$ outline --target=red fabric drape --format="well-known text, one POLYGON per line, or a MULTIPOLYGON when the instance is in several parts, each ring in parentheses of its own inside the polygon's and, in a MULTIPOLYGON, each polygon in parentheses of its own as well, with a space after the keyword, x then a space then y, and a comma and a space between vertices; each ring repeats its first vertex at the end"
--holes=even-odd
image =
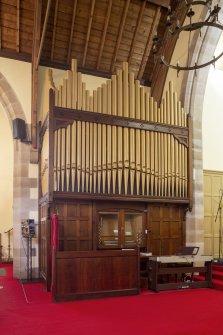
POLYGON ((58 237, 58 215, 54 214, 51 217, 51 251, 53 251, 53 249, 58 250, 58 244, 59 246, 58 237))
POLYGON ((53 291, 54 273, 54 266, 55 266, 53 257, 54 251, 58 250, 59 243, 58 228, 58 215, 54 214, 51 217, 51 243, 50 252, 51 270, 51 291, 53 291))

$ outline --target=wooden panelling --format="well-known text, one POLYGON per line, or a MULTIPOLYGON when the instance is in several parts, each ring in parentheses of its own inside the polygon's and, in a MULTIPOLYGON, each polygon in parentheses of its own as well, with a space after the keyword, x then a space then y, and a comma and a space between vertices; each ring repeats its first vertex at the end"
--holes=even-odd
POLYGON ((48 214, 48 205, 45 201, 40 207, 39 212, 40 219, 39 234, 39 243, 40 249, 39 256, 40 254, 39 263, 39 268, 41 277, 45 280, 47 280, 48 290, 50 287, 51 276, 50 257, 50 224, 48 214))
POLYGON ((167 205, 161 206, 157 206, 153 205, 148 207, 147 220, 147 227, 149 234, 147 249, 154 255, 172 255, 176 253, 181 247, 185 245, 185 208, 178 206, 167 205))
POLYGON ((75 201, 71 202, 67 201, 62 202, 55 202, 55 207, 59 217, 59 251, 85 251, 92 250, 92 207, 91 203, 87 202, 75 201))
POLYGON ((222 201, 223 183, 223 173, 219 171, 213 171, 205 170, 204 173, 204 253, 210 255, 217 258, 222 257, 222 243, 220 243, 220 250, 219 247, 219 240, 223 241, 222 240, 222 230, 220 234, 220 228, 222 224, 221 210, 222 204, 221 199, 222 201))
POLYGON ((78 252, 57 252, 55 255, 55 271, 53 289, 53 297, 55 301, 62 301, 108 297, 128 295, 134 295, 139 293, 139 256, 137 250, 121 251, 123 250, 117 250, 115 251, 78 252))

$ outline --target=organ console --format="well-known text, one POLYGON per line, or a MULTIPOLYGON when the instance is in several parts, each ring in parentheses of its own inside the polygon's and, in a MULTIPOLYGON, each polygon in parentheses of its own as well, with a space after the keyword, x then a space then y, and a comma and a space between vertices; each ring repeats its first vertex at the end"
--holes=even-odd
POLYGON ((177 256, 149 256, 148 267, 149 287, 153 290, 157 292, 162 290, 166 290, 186 288, 192 288, 211 287, 211 265, 213 258, 212 256, 190 255, 183 255, 177 256), (203 280, 195 280, 194 275, 195 273, 199 273, 204 276, 203 280), (185 273, 190 274, 190 281, 184 281, 185 273), (165 280, 163 281, 162 275, 165 276, 165 280))

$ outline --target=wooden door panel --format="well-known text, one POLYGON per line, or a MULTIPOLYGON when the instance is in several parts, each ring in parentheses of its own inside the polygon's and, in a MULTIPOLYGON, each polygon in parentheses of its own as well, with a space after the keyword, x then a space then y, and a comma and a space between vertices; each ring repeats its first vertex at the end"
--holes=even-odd
POLYGON ((148 239, 147 250, 151 252, 155 255, 171 255, 176 253, 181 247, 185 245, 185 223, 184 216, 185 210, 182 206, 166 205, 148 205, 147 224, 148 231, 150 232, 148 239))
POLYGON ((56 203, 56 206, 58 210, 59 218, 59 245, 60 251, 85 251, 92 250, 92 206, 90 202, 72 201, 66 201, 62 202, 56 203))

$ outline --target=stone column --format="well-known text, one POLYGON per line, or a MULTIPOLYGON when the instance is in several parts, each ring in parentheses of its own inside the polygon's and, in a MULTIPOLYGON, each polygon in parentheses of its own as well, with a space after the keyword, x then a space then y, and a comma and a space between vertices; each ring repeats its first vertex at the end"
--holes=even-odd
MULTIPOLYGON (((14 179, 13 184, 14 188, 13 201, 13 276, 20 279, 27 279, 27 239, 22 237, 21 232, 21 223, 22 219, 34 219, 36 226, 36 232, 38 236, 37 226, 38 228, 38 219, 38 164, 30 164, 30 159, 31 145, 23 143, 18 140, 15 140, 14 145, 14 179)), ((32 267, 33 269, 32 274, 33 278, 38 276, 38 239, 34 238, 32 241, 32 267)))

